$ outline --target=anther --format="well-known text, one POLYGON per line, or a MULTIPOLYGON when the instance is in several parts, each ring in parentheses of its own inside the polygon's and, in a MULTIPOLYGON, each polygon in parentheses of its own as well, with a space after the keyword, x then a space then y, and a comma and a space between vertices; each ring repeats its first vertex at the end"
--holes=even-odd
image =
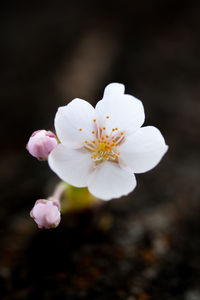
POLYGON ((121 135, 125 134, 123 133, 125 132, 121 132, 121 135))
POLYGON ((80 128, 79 131, 82 131, 82 128, 80 128))
POLYGON ((106 116, 107 119, 109 119, 109 116, 106 116))
POLYGON ((93 122, 96 122, 96 119, 93 119, 93 122))
POLYGON ((103 127, 103 130, 106 130, 106 127, 103 127))
POLYGON ((86 139, 85 143, 87 144, 88 142, 86 139))
POLYGON ((92 131, 92 134, 96 133, 94 132, 96 131, 92 131))
POLYGON ((113 131, 115 131, 114 127, 112 130, 113 131))
POLYGON ((118 130, 118 128, 115 128, 115 130, 118 130))
POLYGON ((91 142, 94 144, 97 142, 95 140, 91 142))

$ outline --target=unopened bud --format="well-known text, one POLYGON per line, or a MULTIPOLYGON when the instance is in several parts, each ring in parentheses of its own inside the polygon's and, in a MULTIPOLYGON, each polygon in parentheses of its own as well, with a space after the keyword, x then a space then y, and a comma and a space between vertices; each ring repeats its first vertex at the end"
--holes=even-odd
POLYGON ((61 219, 60 212, 60 206, 58 202, 57 201, 41 199, 36 201, 34 206, 30 213, 30 215, 34 220, 37 224, 39 228, 45 228, 45 229, 57 227, 59 224, 61 219))
POLYGON ((40 160, 46 160, 48 157, 51 151, 56 147, 58 143, 55 135, 50 131, 42 130, 37 130, 39 131, 35 131, 30 138, 26 147, 30 154, 40 160))

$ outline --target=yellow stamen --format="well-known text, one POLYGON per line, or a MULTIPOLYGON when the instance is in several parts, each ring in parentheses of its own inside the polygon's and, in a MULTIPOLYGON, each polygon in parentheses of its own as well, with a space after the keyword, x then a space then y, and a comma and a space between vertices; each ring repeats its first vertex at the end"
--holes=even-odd
POLYGON ((97 142, 95 140, 91 142, 94 144, 97 142))
POLYGON ((79 131, 82 131, 82 128, 80 128, 79 131))
POLYGON ((106 130, 106 127, 103 127, 103 130, 106 130))
POLYGON ((94 132, 96 131, 92 131, 92 134, 96 133, 94 132))
POLYGON ((121 135, 125 134, 123 133, 125 132, 121 132, 121 135))
POLYGON ((109 119, 109 116, 106 116, 107 119, 109 119))

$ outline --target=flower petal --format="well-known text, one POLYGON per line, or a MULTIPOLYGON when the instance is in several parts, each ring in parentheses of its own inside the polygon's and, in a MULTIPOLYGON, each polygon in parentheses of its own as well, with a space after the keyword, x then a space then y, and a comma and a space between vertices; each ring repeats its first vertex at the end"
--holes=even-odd
POLYGON ((103 98, 103 100, 105 100, 109 98, 109 97, 113 97, 118 95, 120 94, 124 94, 125 88, 126 87, 122 84, 118 83, 112 83, 108 84, 105 88, 103 98))
POLYGON ((127 139, 120 147, 120 162, 121 166, 125 165, 131 170, 135 173, 142 173, 150 170, 156 166, 166 152, 168 148, 162 135, 160 131, 156 127, 150 126, 140 128, 136 133, 135 133, 127 138, 127 139))
POLYGON ((73 148, 80 148, 83 144, 85 140, 93 138, 92 131, 94 128, 95 110, 91 104, 83 100, 76 98, 67 105, 59 108, 55 118, 55 127, 57 135, 60 141, 64 144, 73 148))
POLYGON ((124 94, 120 93, 113 93, 112 97, 104 96, 103 100, 99 101, 96 106, 95 109, 97 112, 101 121, 101 125, 103 123, 107 130, 108 135, 114 127, 120 129, 118 130, 125 131, 127 135, 134 132, 141 127, 143 123, 145 118, 143 105, 141 101, 130 95, 124 94))
POLYGON ((98 198, 105 200, 110 200, 113 198, 118 198, 131 192, 136 186, 136 180, 134 174, 119 167, 119 165, 115 163, 107 161, 109 162, 104 162, 98 165, 93 173, 89 177, 88 188, 91 193, 98 198))
POLYGON ((63 180, 72 185, 78 187, 83 187, 87 186, 88 177, 93 168, 93 162, 90 157, 91 153, 83 149, 71 149, 61 144, 60 144, 50 153, 48 160, 50 168, 63 180))

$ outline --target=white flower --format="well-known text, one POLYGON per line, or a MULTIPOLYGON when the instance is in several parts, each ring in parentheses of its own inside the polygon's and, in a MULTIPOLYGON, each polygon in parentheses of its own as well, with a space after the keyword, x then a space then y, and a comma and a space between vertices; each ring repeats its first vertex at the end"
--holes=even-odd
POLYGON ((86 101, 76 98, 67 105, 59 108, 55 118, 55 126, 57 135, 61 142, 49 155, 49 164, 52 170, 63 180, 76 187, 88 187, 89 191, 96 197, 104 200, 108 200, 126 195, 132 191, 136 186, 136 181, 134 173, 142 173, 151 169, 157 165, 168 148, 160 131, 153 126, 141 127, 145 118, 143 106, 141 101, 130 95, 124 94, 124 85, 117 83, 111 83, 105 89, 103 99, 97 103, 95 108, 86 101))

